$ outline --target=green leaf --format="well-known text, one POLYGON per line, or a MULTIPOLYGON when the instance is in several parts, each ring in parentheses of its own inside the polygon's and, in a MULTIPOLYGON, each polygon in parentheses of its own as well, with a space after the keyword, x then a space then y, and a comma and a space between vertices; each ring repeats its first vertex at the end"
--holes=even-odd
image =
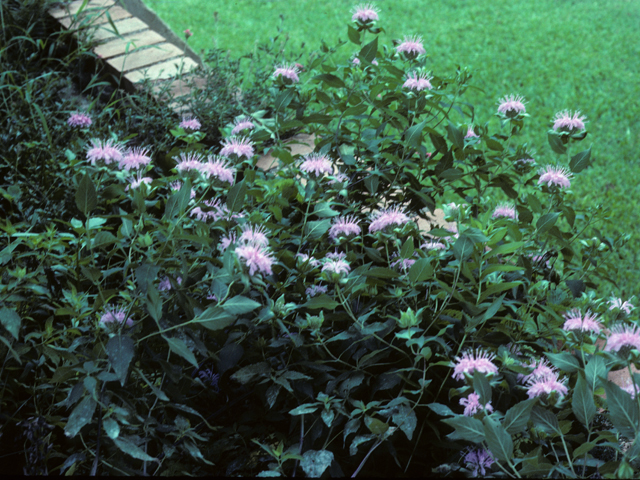
POLYGON ((456 241, 453 247, 453 251, 454 255, 458 260, 463 261, 470 257, 473 252, 474 248, 474 241, 463 233, 462 233, 456 241))
POLYGON ((430 259, 426 258, 420 258, 411 266, 408 273, 409 279, 412 283, 422 282, 433 277, 433 269, 430 263, 430 259))
POLYGON ((0 311, 0 322, 15 339, 18 340, 19 332, 21 325, 21 318, 14 310, 4 307, 0 311))
POLYGON ((378 37, 376 36, 372 41, 365 45, 363 47, 360 51, 358 57, 362 60, 366 60, 369 64, 375 59, 377 55, 378 45, 378 37))
POLYGON ((432 404, 427 404, 427 408, 428 407, 437 414, 441 416, 452 416, 457 415, 447 406, 442 404, 436 403, 430 403, 432 404))
POLYGON ((372 195, 376 193, 379 185, 379 178, 377 174, 372 173, 365 178, 364 181, 365 186, 367 189, 372 195))
POLYGON ((534 398, 519 403, 509 409, 506 413, 502 425, 509 434, 516 434, 521 432, 526 429, 527 424, 531 415, 532 408, 536 403, 536 399, 534 398))
POLYGON ((447 436, 454 440, 467 440, 476 443, 480 443, 485 440, 485 430, 481 421, 473 417, 459 416, 452 418, 444 419, 441 421, 453 427, 455 431, 447 436))
POLYGON ((448 137, 451 142, 458 148, 463 149, 464 147, 464 137, 463 133, 460 128, 450 123, 446 127, 448 133, 448 137))
POLYGON ((205 458, 202 454, 200 450, 196 445, 192 439, 188 439, 184 441, 184 445, 187 450, 191 456, 197 460, 203 461, 205 463, 209 465, 215 465, 205 458))
POLYGON ((227 207, 231 213, 236 212, 241 210, 244 205, 247 188, 244 180, 235 184, 230 190, 227 197, 227 207))
POLYGON ((473 386, 474 390, 480 397, 480 402, 483 406, 490 402, 492 398, 491 386, 488 380, 484 374, 477 370, 475 370, 473 376, 473 386))
POLYGON ((409 147, 418 148, 420 145, 420 141, 423 130, 428 120, 424 120, 418 124, 411 127, 406 131, 405 136, 405 141, 409 147))
POLYGON ((360 46, 361 43, 360 38, 360 33, 355 29, 351 26, 349 24, 348 29, 348 37, 351 42, 359 46, 360 46))
POLYGON ((237 371, 232 375, 231 374, 231 379, 235 380, 242 384, 246 384, 253 379, 256 375, 260 376, 267 375, 271 370, 269 366, 266 362, 261 362, 255 364, 249 365, 242 368, 237 371))
POLYGON ((483 418, 484 430, 486 442, 491 452, 499 459, 508 463, 513 457, 513 441, 511 437, 504 428, 497 422, 489 417, 483 418))
POLYGON ((105 431, 109 437, 109 438, 114 439, 118 437, 120 432, 120 427, 117 421, 112 418, 108 418, 103 420, 103 426, 105 431))
POLYGON ((630 395, 615 384, 607 381, 604 385, 607 405, 609 410, 611 423, 615 426, 619 433, 628 438, 635 438, 640 420, 640 416, 638 410, 638 405, 636 401, 632 400, 630 395))
POLYGON ((113 440, 117 447, 123 452, 136 459, 146 461, 153 461, 159 463, 158 460, 148 455, 129 438, 127 437, 121 437, 113 439, 113 440))
POLYGON ((315 451, 317 450, 307 450, 303 455, 303 459, 300 464, 307 477, 318 478, 321 476, 334 460, 334 455, 331 451, 325 450, 315 451))
POLYGON ((109 340, 106 346, 106 351, 111 365, 123 387, 127 376, 129 366, 134 356, 134 342, 129 336, 116 335, 109 340))
POLYGON ((576 371, 581 367, 578 361, 574 356, 570 354, 565 352, 556 354, 552 353, 545 352, 545 354, 549 359, 554 366, 563 371, 568 373, 572 373, 576 371))
POLYGON ((579 446, 575 449, 574 449, 572 454, 574 459, 574 460, 579 458, 583 456, 590 451, 596 446, 596 442, 587 442, 589 443, 584 443, 579 446))
POLYGON ((322 308, 330 310, 334 310, 340 303, 335 301, 325 294, 311 298, 301 307, 312 309, 320 309, 322 308))
POLYGON ((554 152, 561 155, 566 153, 566 146, 563 144, 560 136, 553 132, 548 132, 548 141, 551 148, 554 152))
POLYGON ((412 257, 415 251, 413 239, 412 237, 409 237, 404 243, 401 249, 400 256, 404 259, 408 259, 412 257))
POLYGON ((93 248, 102 248, 107 247, 118 242, 117 238, 112 233, 105 231, 99 231, 93 239, 93 248))
POLYGON ((365 415, 364 420, 365 425, 373 435, 381 435, 387 432, 389 428, 388 424, 378 419, 365 415))
POLYGON ((403 406, 399 406, 397 412, 392 415, 392 419, 395 424, 404 432, 410 442, 413 434, 417 425, 417 418, 414 410, 409 407, 405 405, 401 405, 403 406))
POLYGON ((560 427, 558 420, 556 415, 549 411, 540 407, 534 406, 531 415, 531 419, 536 426, 542 430, 548 433, 555 433, 559 435, 562 433, 560 427))
POLYGON ((326 74, 321 74, 314 77, 313 76, 313 80, 317 80, 321 81, 330 87, 339 88, 344 88, 345 86, 343 80, 336 76, 331 74, 326 74))
POLYGON ((149 387, 159 400, 169 402, 170 400, 164 392, 150 382, 139 368, 135 368, 136 373, 138 374, 149 387))
POLYGON ((590 149, 580 152, 572 157, 570 161, 570 168, 572 172, 577 173, 581 172, 581 171, 590 166, 591 147, 590 149))
POLYGON ((152 284, 148 285, 146 302, 147 310, 151 317, 157 322, 159 321, 162 316, 162 311, 163 301, 159 294, 157 288, 152 284))
POLYGON ((311 240, 316 240, 320 238, 331 228, 331 222, 328 218, 323 220, 306 222, 305 231, 305 235, 311 240))
POLYGON ((365 435, 357 435, 353 440, 350 446, 349 451, 351 457, 357 454, 358 448, 359 445, 370 441, 376 438, 376 436, 371 434, 365 435))
POLYGON ((177 216, 182 215, 187 207, 190 200, 191 190, 191 184, 190 179, 184 182, 179 191, 172 194, 167 201, 163 218, 166 220, 172 220, 177 216))
POLYGON ((316 403, 308 403, 299 406, 289 411, 289 414, 294 416, 307 414, 315 412, 320 406, 316 403))
POLYGON ((90 423, 97 404, 91 395, 84 397, 80 403, 75 407, 71 414, 65 427, 65 435, 70 438, 75 437, 84 426, 90 423))
POLYGON ((198 323, 210 330, 214 331, 223 329, 235 322, 237 317, 217 306, 207 308, 207 309, 199 315, 195 317, 193 321, 198 323))
POLYGON ((167 342, 169 344, 170 350, 185 359, 195 367, 198 368, 199 366, 193 353, 189 349, 184 341, 178 338, 165 337, 163 334, 163 337, 167 342))
POLYGON ((278 111, 287 107, 291 102, 295 96, 296 92, 295 88, 287 88, 276 97, 274 104, 275 111, 278 111))
POLYGON ((75 197, 76 207, 86 215, 91 211, 97 207, 97 192, 89 174, 87 172, 80 181, 75 197))
POLYGON ((605 361, 602 357, 594 355, 587 363, 585 370, 586 379, 589 387, 594 392, 607 381, 608 371, 605 361))
POLYGON ((560 214, 559 212, 549 213, 544 215, 539 218, 536 224, 536 228, 539 233, 543 233, 550 229, 550 228, 554 226, 560 214))
POLYGON ((364 275, 367 277, 387 279, 391 279, 399 277, 401 275, 397 271, 390 269, 382 267, 373 267, 367 271, 364 275))
POLYGON ((226 301, 221 307, 227 312, 233 315, 241 315, 252 311, 262 306, 261 304, 255 301, 241 295, 238 295, 226 301))
POLYGON ((497 255, 505 255, 510 254, 518 250, 524 246, 526 242, 510 242, 512 243, 507 243, 498 246, 494 248, 490 251, 484 254, 485 259, 491 258, 497 255))
POLYGON ((580 372, 575 386, 573 390, 572 409, 578 420, 588 428, 596 413, 596 406, 594 401, 593 394, 589 389, 586 381, 583 375, 580 372))
POLYGON ((332 209, 330 203, 324 202, 319 202, 315 207, 313 213, 317 216, 321 218, 325 218, 337 216, 341 213, 332 209))

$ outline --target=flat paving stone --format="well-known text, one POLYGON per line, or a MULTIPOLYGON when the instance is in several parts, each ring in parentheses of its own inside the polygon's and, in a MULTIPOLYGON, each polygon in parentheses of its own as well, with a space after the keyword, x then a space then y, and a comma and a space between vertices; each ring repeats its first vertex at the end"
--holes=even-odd
POLYGON ((181 49, 169 43, 162 43, 126 54, 108 59, 107 63, 120 72, 127 72, 149 66, 176 57, 182 56, 184 53, 181 49))
POLYGON ((108 41, 99 45, 94 48, 94 52, 101 58, 106 59, 133 52, 138 48, 165 42, 166 40, 163 36, 152 30, 147 29, 136 33, 125 35, 122 38, 118 37, 113 37, 108 41))

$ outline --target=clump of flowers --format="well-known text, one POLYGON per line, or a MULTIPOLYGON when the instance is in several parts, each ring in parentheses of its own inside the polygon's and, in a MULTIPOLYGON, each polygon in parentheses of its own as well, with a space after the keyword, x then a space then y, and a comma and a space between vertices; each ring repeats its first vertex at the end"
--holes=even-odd
POLYGON ((188 153, 180 153, 179 157, 173 157, 177 162, 175 168, 179 173, 200 172, 202 165, 202 158, 199 154, 192 152, 188 153))
POLYGON ((232 136, 223 141, 223 147, 220 152, 220 156, 229 156, 234 155, 239 158, 243 156, 247 158, 247 159, 253 157, 254 153, 253 145, 248 138, 232 136))
POLYGON ((315 268, 320 266, 320 261, 315 258, 303 253, 299 253, 295 255, 296 259, 297 269, 304 271, 311 270, 315 268))
POLYGON ((540 177, 537 184, 545 184, 549 187, 557 187, 562 189, 570 187, 571 183, 570 179, 571 175, 566 167, 548 165, 539 171, 540 177))
POLYGON ((518 95, 508 95, 503 97, 499 102, 498 112, 504 115, 509 118, 514 118, 521 114, 526 113, 526 110, 523 97, 518 95))
POLYGON ((261 273, 265 275, 272 274, 272 266, 275 261, 275 259, 268 248, 259 245, 247 244, 249 245, 238 246, 235 251, 236 255, 249 269, 249 274, 252 276, 257 273, 261 273))
POLYGON ((527 393, 529 398, 541 397, 545 401, 555 393, 560 401, 568 393, 568 389, 565 384, 567 379, 560 381, 556 372, 552 372, 531 378, 527 383, 528 388, 527 393))
POLYGON ((254 130, 255 126, 248 117, 243 116, 235 120, 233 128, 230 135, 236 135, 243 132, 247 130, 254 130))
MULTIPOLYGON (((169 278, 165 276, 160 282, 158 286, 158 291, 170 291, 172 288, 171 282, 169 278)), ((182 281, 182 277, 177 277, 175 282, 179 285, 181 285, 182 281)))
POLYGON ((305 290, 305 294, 309 297, 314 297, 321 294, 326 294, 328 290, 328 287, 324 285, 312 285, 305 290))
POLYGON ((515 206, 507 204, 502 204, 497 206, 492 214, 492 218, 505 218, 515 220, 517 219, 517 214, 515 206))
POLYGON ((355 236, 360 235, 361 229, 358 224, 357 219, 353 216, 339 216, 333 220, 333 224, 329 230, 329 236, 334 240, 338 239, 338 237, 343 236, 350 237, 351 235, 355 236))
POLYGON ((467 139, 480 138, 478 137, 480 136, 475 133, 473 125, 469 125, 467 131, 464 138, 467 139))
POLYGON ((333 164, 329 158, 325 156, 318 153, 312 153, 305 157, 303 162, 300 166, 300 170, 308 174, 313 174, 317 177, 327 174, 333 174, 333 164))
POLYGON ((463 380, 467 375, 470 379, 475 371, 477 371, 489 376, 496 374, 498 371, 498 367, 491 361, 495 358, 495 354, 490 354, 481 350, 474 351, 468 350, 458 357, 455 357, 453 378, 457 380, 463 380))
POLYGON ((492 455, 486 449, 473 449, 466 454, 464 458, 467 468, 472 470, 472 477, 484 476, 487 474, 487 470, 490 469, 494 462, 492 455))
POLYGON ((223 252, 232 244, 236 243, 237 241, 237 236, 235 232, 231 232, 227 235, 223 235, 220 239, 220 242, 218 246, 219 250, 223 252))
POLYGON ((352 17, 352 21, 358 23, 367 24, 367 23, 379 20, 379 10, 374 5, 370 4, 362 4, 355 7, 354 12, 352 17))
POLYGON ((403 85, 403 88, 407 88, 411 90, 420 91, 427 89, 429 90, 434 89, 430 81, 433 77, 429 76, 424 72, 414 72, 407 73, 407 78, 403 85))
POLYGON ((628 301, 624 301, 620 298, 615 297, 610 300, 610 304, 609 311, 616 310, 624 311, 628 316, 635 307, 628 301))
POLYGON ((603 326, 598 320, 596 315, 588 311, 583 315, 579 309, 574 309, 565 314, 565 322, 562 328, 566 331, 574 330, 587 331, 591 331, 597 334, 601 332, 603 326))
POLYGON ((533 360, 528 364, 522 364, 522 366, 533 369, 531 373, 527 375, 519 374, 518 373, 517 380, 523 382, 521 383, 526 383, 533 379, 540 378, 550 375, 557 375, 556 370, 550 365, 546 359, 543 358, 538 360, 533 360))
POLYGON ((426 51, 423 45, 421 36, 415 35, 417 36, 404 36, 403 40, 396 48, 397 53, 399 54, 403 53, 407 58, 411 59, 415 58, 419 55, 425 54, 426 51))
POLYGON ((198 119, 192 116, 184 116, 180 124, 179 123, 179 127, 184 129, 187 130, 196 131, 200 130, 201 126, 201 124, 198 119))
POLYGON ((422 244, 420 248, 426 250, 446 250, 447 246, 443 243, 435 240, 431 240, 422 244))
POLYGON ((67 124, 72 127, 80 127, 82 128, 91 126, 93 122, 91 118, 87 115, 79 112, 75 112, 69 116, 68 121, 67 119, 67 124))
POLYGON ((230 215, 230 212, 227 206, 218 198, 201 201, 201 205, 207 207, 206 211, 200 206, 196 206, 190 211, 189 215, 193 218, 203 221, 211 220, 215 222, 223 218, 239 218, 239 214, 230 215))
POLYGON ((464 414, 466 416, 471 416, 475 415, 479 411, 483 410, 489 413, 493 412, 493 408, 490 402, 483 406, 480 402, 480 396, 475 392, 470 394, 467 398, 462 398, 459 403, 465 407, 464 414))
POLYGON ((290 83, 299 83, 299 75, 300 71, 296 65, 282 64, 276 68, 273 74, 273 78, 276 79, 280 78, 290 83))
POLYGON ((586 117, 580 115, 580 111, 576 111, 572 114, 569 109, 556 113, 554 119, 553 130, 557 131, 573 133, 579 131, 585 130, 585 125, 584 121, 586 117))
POLYGON ((330 279, 335 280, 333 281, 340 279, 341 275, 345 275, 349 273, 351 269, 350 264, 343 258, 339 256, 331 258, 330 259, 328 254, 326 259, 322 268, 322 272, 326 272, 330 279))
POLYGON ((137 174, 129 179, 130 183, 125 189, 125 191, 129 191, 131 189, 136 189, 140 187, 144 183, 149 187, 153 179, 150 177, 145 177, 142 172, 137 172, 137 174))
POLYGON ((134 147, 128 150, 123 157, 119 162, 119 167, 127 170, 140 168, 145 167, 151 163, 151 159, 148 155, 148 148, 134 147))
POLYGON ((398 258, 397 259, 398 254, 394 254, 393 258, 397 258, 389 264, 393 268, 395 268, 402 272, 406 272, 416 261, 416 259, 412 259, 410 258, 406 259, 402 258, 398 258))
POLYGON ((640 332, 637 325, 616 324, 611 329, 611 333, 607 339, 607 343, 604 350, 608 351, 626 353, 625 350, 634 349, 640 349, 640 332))
POLYGON ((369 227, 369 232, 372 233, 385 230, 388 226, 394 226, 401 227, 409 222, 410 218, 405 214, 401 207, 396 206, 394 207, 390 207, 374 214, 373 219, 369 227))
POLYGON ((259 246, 266 246, 270 243, 267 237, 265 228, 262 226, 254 226, 246 224, 242 227, 242 232, 239 238, 240 241, 247 244, 251 244, 259 246))
POLYGON ((123 147, 112 140, 101 141, 103 140, 91 139, 91 146, 87 152, 87 159, 90 161, 91 165, 95 165, 100 161, 107 165, 111 164, 113 162, 119 163, 123 158, 123 147))
POLYGON ((133 320, 127 317, 127 314, 125 308, 121 306, 116 307, 111 307, 105 308, 104 312, 100 318, 100 323, 103 325, 107 325, 118 324, 116 325, 124 324, 128 327, 133 326, 133 320))
POLYGON ((207 162, 199 164, 199 170, 204 177, 208 179, 212 177, 222 181, 230 183, 232 185, 234 184, 235 168, 230 166, 227 160, 213 156, 209 156, 207 162))

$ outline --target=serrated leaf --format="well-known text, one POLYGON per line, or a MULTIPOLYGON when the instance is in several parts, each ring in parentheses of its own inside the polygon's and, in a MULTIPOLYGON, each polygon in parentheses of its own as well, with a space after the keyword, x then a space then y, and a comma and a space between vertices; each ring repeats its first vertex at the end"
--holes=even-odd
POLYGON ((113 440, 116 445, 121 451, 138 460, 158 462, 158 460, 152 457, 147 454, 130 439, 127 437, 121 437, 113 439, 113 440))
POLYGON ((555 224, 560 215, 560 212, 553 212, 544 215, 540 217, 536 223, 536 228, 539 233, 543 233, 547 231, 552 228, 555 224))
POLYGON ((408 273, 409 279, 412 283, 422 282, 433 277, 433 270, 430 259, 426 258, 420 258, 411 266, 408 273))
POLYGON ((21 318, 14 310, 4 307, 0 311, 0 322, 15 339, 18 340, 19 332, 21 324, 21 318))
POLYGON ((566 146, 562 142, 561 137, 554 133, 549 131, 548 136, 548 141, 551 148, 554 152, 561 155, 566 153, 566 146))
POLYGON ((547 410, 540 407, 534 406, 531 415, 531 419, 536 426, 545 432, 550 433, 561 434, 561 431, 557 416, 547 410))
POLYGON ((349 450, 350 456, 353 456, 357 454, 358 448, 359 445, 370 441, 376 438, 376 436, 372 434, 365 435, 359 435, 355 437, 351 443, 349 450))
POLYGON ((369 64, 375 59, 377 55, 378 45, 378 35, 372 41, 367 44, 363 46, 358 55, 361 60, 366 60, 369 64))
POLYGON ((303 453, 303 458, 300 464, 307 477, 318 478, 321 476, 334 460, 334 455, 331 451, 325 450, 309 450, 303 453))
POLYGON ((307 414, 315 412, 320 407, 318 404, 314 403, 308 403, 299 406, 289 411, 289 414, 294 416, 307 414))
POLYGON ((593 394, 589 389, 586 380, 580 372, 575 386, 573 390, 572 409, 578 420, 588 428, 596 413, 596 406, 594 401, 593 394))
POLYGON ((417 425, 417 418, 414 410, 409 407, 405 405, 401 405, 403 406, 399 406, 397 412, 392 415, 392 420, 405 434, 410 441, 417 425))
POLYGON ((181 187, 179 191, 172 194, 167 201, 163 218, 166 220, 170 220, 179 215, 182 215, 187 207, 191 197, 191 183, 188 179, 181 187))
POLYGON ((348 37, 351 42, 359 46, 361 44, 360 37, 360 33, 355 29, 351 26, 349 24, 348 29, 348 37))
POLYGON ((326 425, 327 427, 331 427, 332 423, 335 418, 335 412, 332 410, 322 410, 321 413, 321 417, 323 421, 326 425))
POLYGON ((85 396, 79 404, 75 407, 70 416, 65 427, 65 435, 70 438, 75 437, 84 426, 91 422, 97 403, 91 396, 85 396))
POLYGON ((491 391, 491 386, 486 376, 481 372, 475 369, 473 376, 473 386, 475 393, 479 395, 481 404, 485 405, 491 401, 492 394, 491 391))
POLYGON ((111 365, 123 387, 127 376, 129 366, 134 356, 134 349, 135 345, 133 341, 130 337, 121 335, 116 335, 109 340, 106 346, 106 351, 111 365))
POLYGON ((97 192, 89 174, 87 173, 82 178, 79 183, 75 198, 76 205, 80 211, 86 215, 91 211, 97 207, 97 192))
POLYGON ((455 416, 456 414, 447 406, 442 404, 436 403, 430 403, 432 404, 427 404, 427 408, 428 407, 437 414, 441 416, 455 416))
POLYGON ((404 259, 408 259, 412 257, 415 250, 414 245, 413 238, 409 237, 404 243, 401 249, 400 256, 404 259))
POLYGON ((241 210, 244 205, 247 188, 244 180, 235 184, 230 190, 227 196, 227 207, 231 213, 236 212, 241 210))
POLYGON ((405 136, 405 141, 407 145, 414 148, 418 148, 420 145, 420 140, 422 132, 427 122, 426 120, 418 124, 411 127, 406 131, 405 136))
POLYGON ((610 415, 609 415, 611 422, 622 435, 629 438, 635 438, 640 420, 640 416, 638 410, 638 403, 631 399, 630 395, 615 384, 609 381, 604 384, 606 396, 606 400, 610 415))
POLYGON ((327 86, 335 88, 344 88, 345 86, 343 80, 336 76, 332 74, 324 73, 326 74, 321 74, 314 77, 313 76, 313 80, 319 80, 325 83, 327 86))
POLYGON ((320 309, 322 308, 330 310, 334 310, 340 303, 332 299, 326 294, 322 294, 322 295, 310 298, 302 307, 312 309, 320 309))
POLYGON ((114 439, 118 437, 120 432, 120 427, 117 421, 112 418, 108 418, 103 420, 103 426, 105 431, 109 437, 109 438, 114 439))
POLYGON ((374 267, 366 271, 365 276, 375 278, 390 279, 397 278, 401 275, 396 271, 388 268, 380 267, 374 267))
POLYGON ((448 137, 451 142, 458 148, 463 149, 464 147, 464 136, 462 130, 453 124, 449 123, 446 128, 448 133, 448 137))
POLYGON ((521 433, 526 427, 531 415, 532 408, 536 403, 536 399, 534 398, 519 403, 510 408, 506 413, 502 425, 509 434, 514 434, 521 433))
POLYGON ((321 218, 325 218, 337 216, 341 213, 332 209, 330 203, 324 202, 319 202, 315 207, 313 213, 317 216, 321 218))
POLYGON ((605 361, 602 357, 594 355, 587 363, 585 370, 585 374, 588 385, 591 390, 595 392, 603 383, 607 381, 608 371, 605 361))
POLYGON ((170 350, 186 360, 190 363, 195 367, 198 368, 199 366, 193 353, 189 349, 184 341, 178 338, 165 337, 163 334, 163 337, 167 342, 169 344, 170 350))
POLYGON ((590 166, 591 147, 587 150, 580 152, 572 157, 570 161, 570 168, 572 172, 577 173, 581 172, 581 171, 590 166))
POLYGON ((473 417, 459 416, 442 420, 445 423, 453 427, 455 431, 447 436, 454 440, 465 440, 480 444, 485 438, 484 427, 481 421, 473 417))
POLYGON ((473 252, 474 248, 474 241, 463 233, 459 237, 456 241, 453 247, 453 252, 456 259, 463 261, 470 257, 473 252))
POLYGON ((239 295, 228 300, 221 306, 223 310, 233 315, 241 315, 252 311, 262 306, 261 304, 253 300, 243 296, 239 295))
POLYGON ((287 88, 279 94, 276 98, 274 102, 274 107, 276 111, 286 108, 291 102, 295 96, 296 92, 295 88, 287 88))
POLYGON ((305 229, 305 235, 311 240, 316 240, 320 238, 330 229, 331 225, 331 220, 327 219, 307 222, 305 229))
POLYGON ((513 457, 513 441, 511 437, 504 428, 504 427, 489 417, 485 417, 483 420, 485 437, 487 445, 488 445, 491 452, 499 459, 508 463, 513 457))
POLYGON ((99 231, 93 239, 93 248, 102 248, 107 247, 118 242, 117 238, 112 233, 105 231, 99 231))
POLYGON ((237 371, 232 375, 231 374, 231 379, 235 380, 242 384, 246 384, 250 381, 256 376, 260 376, 268 374, 270 371, 269 365, 265 362, 260 362, 255 364, 249 365, 242 368, 237 371))
POLYGON ((570 354, 565 352, 561 353, 553 353, 545 352, 545 354, 556 368, 568 373, 572 373, 576 371, 581 367, 578 361, 574 356, 570 354))
POLYGON ((236 321, 237 317, 229 312, 218 306, 217 306, 207 308, 207 309, 199 315, 194 318, 193 321, 198 323, 210 330, 214 331, 223 329, 232 324, 236 321))

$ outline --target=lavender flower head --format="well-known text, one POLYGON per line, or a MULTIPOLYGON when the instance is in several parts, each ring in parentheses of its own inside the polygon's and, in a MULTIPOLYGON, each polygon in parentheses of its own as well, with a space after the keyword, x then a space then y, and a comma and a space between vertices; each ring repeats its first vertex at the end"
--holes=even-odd
POLYGON ((317 177, 327 174, 333 174, 333 164, 329 158, 318 153, 312 153, 305 157, 304 160, 300 166, 300 170, 310 175, 313 174, 317 177))
POLYGON ((119 162, 119 167, 126 170, 134 169, 138 169, 146 166, 150 164, 151 159, 148 155, 148 148, 134 147, 127 150, 123 158, 119 162))
MULTIPOLYGON (((178 191, 182 188, 183 184, 181 181, 175 181, 169 184, 170 188, 173 192, 178 191)), ((196 197, 196 193, 195 189, 192 188, 190 194, 190 198, 192 199, 196 197)))
POLYGON ((490 354, 481 350, 474 351, 468 350, 459 357, 455 357, 453 378, 457 380, 463 380, 467 376, 471 377, 475 371, 480 371, 479 372, 489 376, 496 374, 498 371, 498 367, 491 361, 495 358, 495 354, 490 354))
POLYGON ((342 259, 329 259, 324 261, 325 262, 322 268, 322 272, 325 272, 339 274, 348 274, 351 269, 350 264, 346 261, 342 259))
POLYGON ((492 218, 503 218, 515 220, 518 218, 515 206, 507 204, 498 205, 492 214, 492 218))
POLYGON ((379 20, 379 9, 371 4, 362 4, 355 7, 352 19, 353 22, 365 24, 371 22, 379 20))
POLYGON ((625 312, 628 316, 635 307, 628 301, 624 301, 620 298, 614 297, 610 300, 610 304, 609 311, 617 309, 625 312))
MULTIPOLYGON (((158 291, 168 291, 172 290, 173 286, 172 288, 171 282, 169 278, 165 276, 160 282, 158 286, 158 291)), ((182 277, 177 277, 175 282, 179 285, 181 285, 182 281, 182 277)))
POLYGON ((305 290, 305 293, 309 298, 314 297, 321 294, 326 294, 328 290, 328 287, 323 285, 312 285, 305 290))
POLYGON ((571 183, 570 179, 571 175, 569 171, 566 167, 548 165, 539 171, 540 177, 537 184, 545 184, 549 187, 557 187, 562 189, 570 187, 571 183))
POLYGON ((597 316, 589 311, 583 316, 579 309, 574 309, 565 314, 565 322, 562 328, 566 331, 577 330, 591 332, 598 334, 600 333, 603 327, 601 323, 598 320, 597 316))
POLYGON ((179 173, 183 173, 200 172, 202 165, 202 157, 196 153, 191 152, 189 153, 182 153, 177 157, 173 157, 177 162, 175 168, 179 173))
POLYGON ((565 384, 566 380, 559 381, 558 374, 554 372, 555 373, 547 374, 530 379, 527 383, 528 390, 527 392, 529 399, 537 397, 541 397, 546 400, 554 391, 561 400, 568 393, 568 389, 565 384))
POLYGON ((360 235, 361 229, 358 224, 357 220, 355 216, 339 216, 333 220, 333 224, 329 230, 329 237, 336 241, 340 235, 347 237, 360 235))
POLYGON ((424 243, 420 246, 421 249, 428 250, 446 250, 446 245, 441 242, 435 240, 431 240, 424 243))
POLYGON ((201 126, 201 124, 198 119, 192 116, 184 116, 179 126, 179 127, 184 129, 187 130, 196 131, 200 130, 201 126))
POLYGON ((248 117, 241 117, 236 119, 234 123, 234 127, 231 132, 231 135, 236 135, 246 130, 254 130, 255 126, 248 117))
POLYGON ((220 242, 218 246, 218 249, 222 252, 224 252, 231 245, 235 243, 237 243, 237 236, 235 232, 231 232, 227 235, 225 235, 220 238, 220 242))
POLYGON ((291 83, 299 83, 299 75, 300 71, 296 65, 286 64, 282 64, 276 68, 273 74, 273 78, 277 79, 281 77, 283 80, 287 80, 291 83))
POLYGON ((483 410, 489 413, 493 412, 493 408, 490 402, 483 406, 480 402, 480 396, 475 392, 470 394, 467 398, 462 398, 459 403, 463 406, 465 406, 464 415, 467 416, 473 416, 478 412, 483 410))
POLYGON ((524 103, 524 97, 517 95, 508 95, 501 99, 499 102, 498 112, 504 115, 509 118, 513 118, 521 114, 526 113, 526 109, 524 103))
POLYGON ((472 477, 485 476, 488 469, 490 469, 494 462, 494 459, 488 451, 483 449, 474 449, 465 455, 464 460, 468 469, 472 469, 472 477))
POLYGON ((418 72, 420 73, 414 71, 408 74, 406 80, 403 85, 403 88, 407 88, 411 90, 420 91, 427 89, 429 90, 434 89, 430 81, 433 77, 428 75, 424 72, 418 72))
POLYGON ((129 186, 128 184, 124 191, 128 191, 132 189, 137 189, 143 184, 150 186, 152 179, 151 177, 145 177, 142 172, 137 172, 137 174, 129 179, 129 186))
POLYGON ((253 157, 254 153, 253 143, 251 143, 249 139, 242 137, 232 136, 224 140, 223 147, 220 152, 220 155, 228 157, 234 155, 239 158, 243 156, 247 158, 247 159, 253 157))
POLYGON ((241 262, 249 268, 249 274, 252 276, 258 273, 266 275, 272 274, 272 266, 275 260, 270 250, 266 247, 255 245, 246 245, 236 247, 235 254, 241 262))
POLYGON ((128 327, 133 326, 133 320, 127 317, 126 311, 124 307, 120 306, 116 307, 105 308, 104 312, 100 318, 100 323, 104 325, 119 324, 124 324, 128 327))
POLYGON ((374 214, 373 219, 369 227, 369 232, 372 233, 385 230, 388 226, 394 226, 401 227, 410 222, 410 219, 399 206, 394 206, 380 211, 374 214))
POLYGON ((249 245, 264 246, 268 246, 269 242, 267 237, 265 228, 262 226, 252 226, 247 224, 242 227, 242 233, 240 236, 239 240, 244 243, 249 245))
POLYGON ((204 384, 210 386, 217 394, 220 390, 218 385, 220 376, 216 373, 213 373, 212 369, 208 368, 209 369, 199 371, 198 374, 199 377, 204 384))
POLYGON ((618 352, 630 349, 640 349, 640 332, 637 325, 616 324, 611 329, 611 333, 607 339, 607 343, 604 350, 607 351, 618 352))
POLYGON ((221 181, 226 182, 232 185, 234 184, 234 178, 236 169, 230 166, 227 160, 214 156, 209 156, 206 163, 200 163, 199 170, 203 176, 207 179, 212 177, 221 181))
POLYGON ((548 362, 545 358, 543 358, 538 360, 532 359, 532 361, 528 364, 523 363, 522 366, 528 368, 533 368, 532 372, 528 375, 518 374, 517 380, 525 384, 531 380, 544 377, 550 375, 557 375, 556 371, 548 362))
POLYGON ((299 253, 294 256, 297 258, 297 268, 311 267, 311 269, 315 268, 320 266, 320 261, 315 258, 303 253, 299 253))
POLYGON ((68 121, 67 119, 67 124, 72 127, 88 127, 92 125, 92 119, 87 115, 79 112, 75 112, 69 116, 68 121))
POLYGON ((584 121, 586 117, 580 115, 580 111, 576 111, 573 115, 569 109, 556 113, 554 120, 553 130, 558 131, 562 131, 572 133, 576 131, 580 131, 585 130, 585 125, 584 121))
POLYGON ((106 166, 113 162, 120 162, 123 158, 123 147, 112 140, 103 141, 95 139, 91 139, 91 146, 87 152, 87 159, 90 161, 91 165, 95 165, 101 160, 106 166))
POLYGON ((417 36, 404 36, 403 41, 396 48, 397 53, 404 53, 407 58, 412 59, 418 56, 427 53, 423 45, 421 36, 415 35, 417 36))

